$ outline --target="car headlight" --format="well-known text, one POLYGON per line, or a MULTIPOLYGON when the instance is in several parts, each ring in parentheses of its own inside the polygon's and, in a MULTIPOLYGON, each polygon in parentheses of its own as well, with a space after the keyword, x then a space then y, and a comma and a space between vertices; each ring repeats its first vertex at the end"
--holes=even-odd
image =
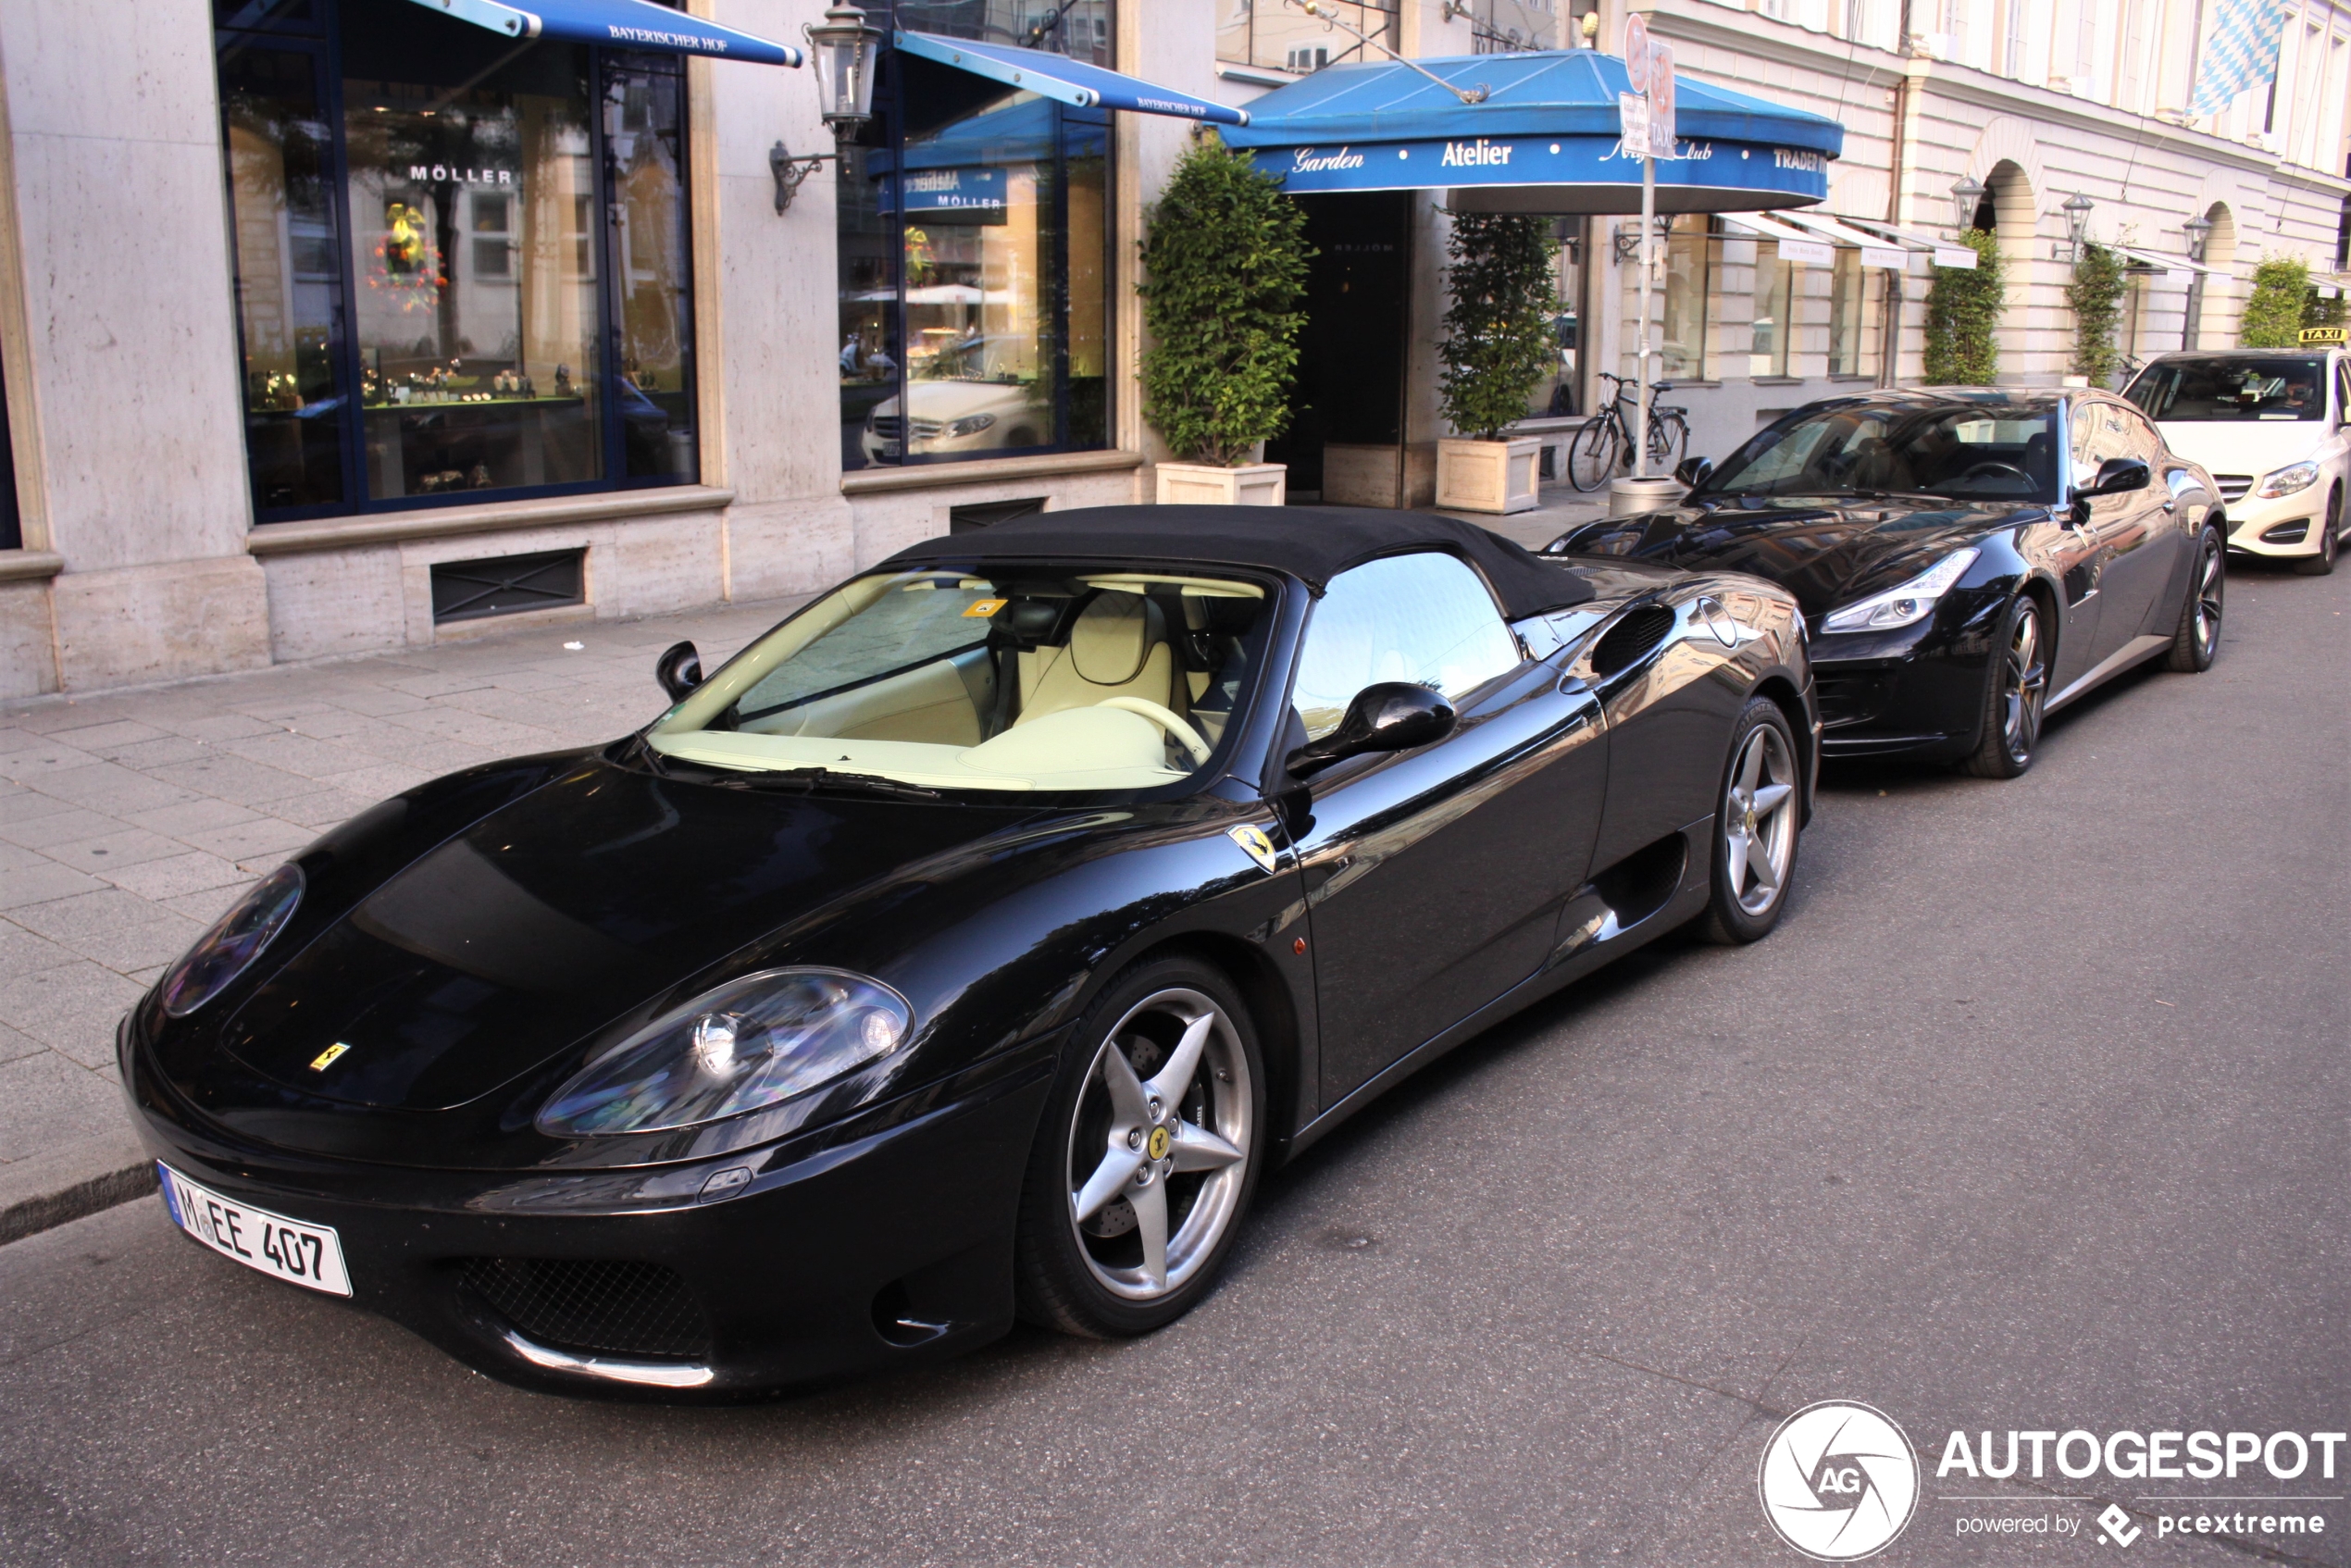
POLYGON ((2305 461, 2271 472, 2261 480, 2255 492, 2258 498, 2273 499, 2297 492, 2311 486, 2320 477, 2320 467, 2315 461, 2305 461))
POLYGON ((948 423, 943 433, 951 438, 966 436, 978 433, 991 428, 996 421, 996 415, 981 413, 962 417, 948 423))
POLYGON ((301 866, 290 861, 267 876, 212 926, 165 976, 162 985, 163 1005, 168 1016, 186 1017, 225 989, 254 962, 292 916, 305 887, 301 866))
POLYGON ((1826 616, 1821 626, 1823 632, 1890 629, 1911 625, 1931 614, 1936 603, 1962 577, 1977 558, 1980 551, 1971 546, 1946 557, 1927 571, 1890 590, 1837 609, 1826 616))
POLYGON ((676 1130, 753 1112, 821 1087, 898 1049, 912 1030, 913 1009, 896 991, 870 978, 830 968, 793 967, 762 971, 726 984, 658 1018, 588 1065, 553 1096, 535 1118, 539 1130, 553 1137, 571 1137, 676 1130))

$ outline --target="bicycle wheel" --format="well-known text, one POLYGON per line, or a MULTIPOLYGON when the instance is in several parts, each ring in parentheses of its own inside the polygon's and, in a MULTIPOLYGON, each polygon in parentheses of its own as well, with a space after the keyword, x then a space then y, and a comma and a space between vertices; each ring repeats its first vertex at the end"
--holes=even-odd
POLYGON ((1590 419, 1571 441, 1568 454, 1568 477, 1574 490, 1587 493, 1599 488, 1614 472, 1621 458, 1620 438, 1617 426, 1611 417, 1605 415, 1590 419))
POLYGON ((1651 464, 1663 472, 1670 472, 1686 453, 1688 440, 1687 428, 1679 412, 1668 410, 1655 416, 1650 423, 1649 454, 1651 464))

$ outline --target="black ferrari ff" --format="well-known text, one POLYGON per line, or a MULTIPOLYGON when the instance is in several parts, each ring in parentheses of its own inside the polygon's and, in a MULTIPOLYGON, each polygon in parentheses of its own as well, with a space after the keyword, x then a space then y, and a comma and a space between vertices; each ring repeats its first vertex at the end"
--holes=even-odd
POLYGON ((1673 510, 1598 522, 1562 535, 1546 554, 1606 555, 1695 569, 1750 572, 1789 589, 1807 616, 1828 756, 1892 753, 1959 763, 1982 777, 2014 778, 2032 764, 2044 716, 2128 668, 2158 656, 2184 673, 2208 668, 2218 649, 2224 590, 2224 502, 2209 473, 2172 453, 2141 412, 2111 394, 2089 390, 1917 389, 1827 399, 1796 410, 1759 432, 1720 465, 1692 457, 1676 473, 1690 490, 1673 510))
POLYGON ((1470 525, 1409 513, 1139 506, 1051 514, 914 546, 814 601, 703 678, 688 645, 660 662, 676 705, 615 744, 486 765, 422 786, 355 817, 261 881, 123 1020, 121 1077, 178 1224, 196 1241, 269 1275, 386 1313, 490 1375, 546 1389, 707 1400, 769 1393, 952 1353, 1003 1333, 1018 1314, 1078 1335, 1130 1336, 1168 1322, 1209 1288, 1263 1173, 1464 1037, 1661 933, 1693 920, 1724 942, 1761 937, 1783 910, 1819 750, 1804 635, 1791 597, 1757 579, 1619 561, 1546 560, 1470 525))

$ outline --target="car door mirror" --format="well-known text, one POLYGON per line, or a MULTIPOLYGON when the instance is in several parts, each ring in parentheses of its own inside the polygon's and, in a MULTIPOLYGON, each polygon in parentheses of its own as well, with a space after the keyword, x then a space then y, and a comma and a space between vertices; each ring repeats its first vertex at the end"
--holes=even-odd
POLYGON ((1710 458, 1700 456, 1684 458, 1673 470, 1673 479, 1686 489, 1695 489, 1704 483, 1711 474, 1715 466, 1710 458))
POLYGON ((2113 457, 2103 461, 2090 485, 2077 488, 2073 493, 2077 500, 2145 490, 2149 486, 2151 476, 2149 465, 2142 459, 2128 457, 2113 457))
POLYGON ((696 645, 690 641, 681 641, 665 650, 656 660, 656 681, 673 701, 681 700, 702 683, 703 676, 696 645))
POLYGON ((1291 752, 1284 765, 1293 778, 1303 778, 1345 759, 1361 754, 1402 751, 1434 743, 1452 732, 1458 719, 1455 710, 1439 693, 1410 682, 1381 682, 1366 687, 1353 698, 1338 726, 1327 734, 1291 752))

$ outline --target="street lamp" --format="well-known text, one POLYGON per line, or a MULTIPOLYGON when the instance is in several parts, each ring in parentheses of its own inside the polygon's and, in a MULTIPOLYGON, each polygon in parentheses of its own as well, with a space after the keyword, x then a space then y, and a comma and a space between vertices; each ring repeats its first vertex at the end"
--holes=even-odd
MULTIPOLYGON (((820 115, 838 141, 852 134, 870 118, 877 48, 884 31, 867 20, 865 11, 845 0, 837 0, 818 25, 803 25, 821 101, 820 115)), ((837 161, 839 154, 794 156, 780 139, 772 146, 768 159, 776 186, 775 211, 787 212, 801 184, 825 161, 837 161)))
MULTIPOLYGON (((2195 350, 2198 344, 2206 273, 2198 269, 2191 274, 2184 310, 2182 346, 2183 350, 2195 350)), ((2200 265, 2205 261, 2214 224, 2199 214, 2191 218, 2181 226, 2185 236, 2189 260, 2200 265)))
POLYGON ((1964 177, 1950 189, 1954 206, 1954 229, 1960 234, 1972 228, 1975 212, 1985 191, 1984 185, 1971 177, 1964 177))
POLYGON ((2070 264, 2078 264, 2086 237, 2088 216, 2095 205, 2089 198, 2078 192, 2062 204, 2061 209, 2065 215, 2069 229, 2069 239, 2052 243, 2052 259, 2070 264))

